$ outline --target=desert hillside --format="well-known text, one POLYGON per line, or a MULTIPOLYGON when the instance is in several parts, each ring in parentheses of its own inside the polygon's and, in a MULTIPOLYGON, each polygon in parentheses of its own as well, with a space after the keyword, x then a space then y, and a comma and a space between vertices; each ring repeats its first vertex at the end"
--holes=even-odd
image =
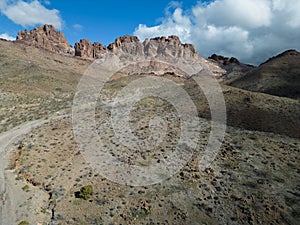
POLYGON ((299 99, 300 95, 300 68, 299 64, 300 60, 300 53, 295 50, 288 50, 276 56, 271 58, 267 61, 256 68, 250 71, 243 76, 229 83, 229 85, 251 91, 265 93, 282 97, 287 97, 297 99, 299 99))
MULTIPOLYGON (((192 45, 183 43, 175 36, 154 38, 143 42, 134 37, 126 36, 118 38, 108 46, 82 39, 72 47, 61 33, 47 25, 29 31, 19 33, 17 41, 0 41, 0 197, 0 224, 143 224, 225 224, 292 224, 296 225, 300 219, 300 129, 299 75, 299 52, 288 51, 255 68, 233 59, 222 58, 206 59, 200 56, 192 45), (108 177, 121 172, 109 165, 98 171, 90 164, 82 147, 91 147, 95 139, 102 143, 105 153, 130 166, 146 167, 153 164, 160 165, 171 158, 181 137, 182 119, 190 120, 189 111, 184 108, 185 115, 179 115, 178 109, 165 99, 149 96, 138 100, 131 108, 128 123, 134 136, 142 142, 151 138, 153 131, 166 131, 159 143, 150 150, 138 150, 129 148, 135 139, 122 140, 116 134, 117 129, 112 120, 114 106, 111 101, 125 88, 137 81, 149 81, 149 77, 156 79, 162 78, 174 82, 176 88, 182 88, 190 97, 195 107, 199 124, 189 127, 188 133, 197 139, 196 147, 191 151, 189 145, 180 145, 179 149, 183 152, 175 161, 189 155, 188 159, 177 172, 166 178, 162 170, 156 174, 161 181, 150 185, 135 185, 119 183, 108 177), (116 72, 105 84, 101 93, 102 99, 96 97, 93 114, 95 126, 91 129, 94 133, 81 144, 74 128, 74 99, 79 95, 78 90, 82 78, 97 58, 104 61, 107 54, 122 62, 127 60, 146 59, 141 63, 116 72), (211 145, 210 136, 214 125, 207 97, 195 80, 204 80, 200 73, 189 74, 183 69, 191 65, 206 68, 214 81, 219 83, 226 104, 226 131, 223 138, 219 137, 214 141, 222 143, 209 167, 199 170, 199 164, 204 161, 207 147, 211 145), (169 63, 179 58, 183 60, 182 67, 174 67, 169 63), (159 118, 157 125, 153 123, 153 118, 159 118)), ((186 105, 185 99, 175 91, 172 99, 179 105, 186 105)), ((169 93, 169 89, 163 85, 160 93, 169 93)), ((213 95, 214 89, 209 87, 206 92, 213 95)), ((88 110, 84 121, 90 121, 88 110)), ((156 86, 150 82, 142 85, 156 86)), ((117 110, 123 110, 121 104, 117 110)))

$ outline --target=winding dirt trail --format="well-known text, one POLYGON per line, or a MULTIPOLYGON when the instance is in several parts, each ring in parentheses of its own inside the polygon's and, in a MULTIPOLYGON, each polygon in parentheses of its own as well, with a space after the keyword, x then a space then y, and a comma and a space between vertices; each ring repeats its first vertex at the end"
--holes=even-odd
POLYGON ((9 161, 11 153, 15 150, 14 144, 19 140, 21 140, 24 135, 28 134, 31 130, 48 122, 52 119, 59 119, 67 117, 67 115, 63 115, 54 118, 48 119, 41 119, 25 123, 10 130, 0 134, 0 224, 7 225, 15 224, 17 219, 17 207, 18 198, 22 198, 21 194, 14 192, 13 184, 12 180, 11 173, 9 173, 7 169, 9 165, 9 161))

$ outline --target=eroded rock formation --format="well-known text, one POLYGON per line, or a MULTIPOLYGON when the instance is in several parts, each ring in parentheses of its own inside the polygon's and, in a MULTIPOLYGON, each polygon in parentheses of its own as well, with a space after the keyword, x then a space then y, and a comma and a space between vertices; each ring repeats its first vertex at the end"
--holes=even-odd
POLYGON ((75 55, 77 56, 89 58, 100 58, 106 52, 112 52, 118 55, 123 54, 129 54, 135 56, 143 56, 151 58, 182 58, 188 60, 199 60, 200 56, 192 44, 183 44, 177 36, 161 37, 146 39, 143 43, 135 36, 126 35, 118 38, 114 42, 110 44, 106 47, 98 43, 91 44, 91 42, 87 40, 82 40, 75 44, 75 55))
POLYGON ((31 46, 35 46, 36 47, 41 48, 57 53, 66 53, 73 54, 74 52, 73 48, 71 47, 70 46, 66 38, 63 33, 55 30, 54 26, 50 25, 43 25, 45 26, 40 26, 30 31, 26 30, 22 32, 20 31, 18 34, 16 42, 21 42, 31 46))
POLYGON ((76 42, 75 45, 75 56, 83 57, 88 58, 100 58, 103 54, 107 52, 107 48, 101 44, 97 42, 96 41, 93 45, 89 40, 83 39, 85 40, 80 40, 80 42, 76 42))
MULTIPOLYGON (((105 46, 97 42, 93 43, 86 39, 83 39, 78 42, 76 42, 74 47, 69 46, 69 44, 65 36, 60 32, 55 30, 54 26, 50 25, 45 25, 36 28, 30 31, 19 32, 18 34, 17 41, 22 43, 51 51, 51 52, 69 54, 73 56, 90 59, 96 59, 103 58, 108 53, 112 53, 121 59, 130 60, 134 62, 143 62, 135 68, 128 68, 127 74, 133 74, 137 72, 140 74, 147 73, 154 73, 158 75, 165 74, 175 74, 179 76, 185 76, 185 74, 182 70, 175 69, 171 66, 167 66, 164 62, 172 64, 180 59, 189 63, 195 63, 199 65, 207 65, 210 69, 217 77, 226 72, 215 64, 199 56, 199 55, 195 48, 192 44, 185 44, 180 41, 179 37, 173 35, 168 37, 159 37, 148 39, 142 42, 137 38, 139 37, 127 35, 119 37, 112 43, 107 46, 105 46)), ((176 65, 177 67, 181 67, 181 65, 176 65)))

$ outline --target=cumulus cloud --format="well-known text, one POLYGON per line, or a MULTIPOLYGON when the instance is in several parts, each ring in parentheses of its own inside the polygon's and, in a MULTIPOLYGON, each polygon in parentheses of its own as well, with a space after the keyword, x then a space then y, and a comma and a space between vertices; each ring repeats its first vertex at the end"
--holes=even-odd
POLYGON ((133 33, 141 39, 157 36, 165 36, 173 34, 178 35, 183 42, 189 42, 194 44, 202 56, 207 57, 214 53, 236 57, 245 63, 257 64, 280 52, 291 48, 300 50, 300 0, 216 0, 209 3, 199 1, 194 7, 184 12, 180 6, 176 7, 172 12, 168 12, 162 22, 156 26, 150 27, 144 24, 140 24, 133 33))
MULTIPOLYGON (((29 1, 2 0, 0 2, 0 7, 1 13, 6 16, 15 23, 20 25, 24 27, 45 24, 51 24, 58 29, 62 29, 62 24, 63 22, 61 18, 58 10, 54 9, 48 9, 44 6, 37 0, 29 1)), ((49 1, 46 2, 50 3, 49 1)))
POLYGON ((190 38, 191 27, 192 25, 190 20, 189 17, 185 16, 182 15, 182 9, 178 8, 177 8, 172 15, 172 16, 163 20, 162 24, 158 25, 159 26, 147 27, 146 25, 140 24, 138 28, 136 29, 135 34, 136 35, 140 37, 150 37, 156 34, 167 35, 172 35, 174 34, 180 36, 182 39, 187 40, 190 38))
POLYGON ((4 33, 2 34, 0 34, 0 38, 8 40, 15 40, 16 38, 9 35, 10 34, 4 33))
POLYGON ((213 24, 217 26, 236 26, 237 22, 241 27, 248 27, 252 28, 270 25, 271 21, 272 15, 270 7, 270 2, 267 0, 224 0, 220 1, 216 1, 212 3, 205 8, 200 5, 198 7, 194 7, 193 11, 196 17, 196 19, 200 17, 205 18, 208 23, 213 24))

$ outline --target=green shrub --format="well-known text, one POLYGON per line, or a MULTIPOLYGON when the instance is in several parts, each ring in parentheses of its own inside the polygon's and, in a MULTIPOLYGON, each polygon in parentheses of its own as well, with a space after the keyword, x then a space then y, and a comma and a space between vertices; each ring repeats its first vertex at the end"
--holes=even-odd
POLYGON ((27 221, 23 221, 18 224, 19 225, 29 225, 31 224, 27 221))
POLYGON ((82 187, 79 192, 76 192, 75 195, 77 198, 81 198, 85 200, 86 200, 90 199, 92 194, 93 194, 93 187, 91 185, 87 185, 87 186, 82 187))
POLYGON ((26 185, 21 189, 24 191, 28 191, 29 190, 29 186, 27 185, 26 185))

